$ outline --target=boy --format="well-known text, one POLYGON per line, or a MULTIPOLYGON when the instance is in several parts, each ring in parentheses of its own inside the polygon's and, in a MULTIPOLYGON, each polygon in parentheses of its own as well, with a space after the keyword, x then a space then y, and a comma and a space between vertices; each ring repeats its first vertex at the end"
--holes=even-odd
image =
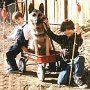
MULTIPOLYGON (((68 84, 69 76, 70 69, 70 65, 68 64, 72 58, 73 48, 74 41, 75 35, 75 30, 74 32, 75 27, 73 22, 70 20, 66 20, 63 22, 62 22, 61 26, 61 30, 63 33, 63 35, 59 35, 59 36, 55 34, 50 30, 49 25, 47 19, 45 19, 44 22, 44 27, 47 28, 46 31, 47 33, 50 37, 52 39, 55 41, 59 44, 60 44, 61 48, 64 52, 64 59, 63 61, 64 65, 62 65, 61 69, 62 69, 58 77, 58 82, 59 86, 61 84, 68 84)), ((79 55, 78 49, 82 44, 83 40, 81 36, 81 32, 80 27, 77 23, 76 27, 77 35, 76 33, 76 38, 74 56, 74 66, 73 64, 74 72, 74 78, 73 76, 74 82, 78 87, 83 88, 87 88, 87 84, 84 82, 82 80, 83 75, 84 71, 84 65, 85 59, 84 57, 79 55)))
POLYGON ((17 24, 17 26, 15 30, 14 34, 13 34, 10 36, 3 35, 5 36, 2 36, 6 39, 15 39, 16 41, 16 43, 10 47, 6 54, 7 60, 7 62, 10 66, 10 68, 8 68, 7 72, 11 73, 14 72, 19 72, 19 70, 17 66, 16 61, 15 59, 18 54, 22 51, 22 48, 23 46, 26 47, 28 46, 28 43, 29 35, 28 35, 30 30, 30 26, 29 25, 24 23, 24 19, 23 14, 19 12, 15 12, 15 14, 14 12, 12 17, 13 21, 17 24))

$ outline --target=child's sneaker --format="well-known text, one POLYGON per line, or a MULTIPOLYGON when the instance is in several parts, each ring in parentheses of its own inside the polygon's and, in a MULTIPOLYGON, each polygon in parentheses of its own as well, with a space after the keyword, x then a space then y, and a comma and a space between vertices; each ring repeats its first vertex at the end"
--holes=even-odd
POLYGON ((88 87, 88 85, 84 82, 80 79, 82 78, 77 77, 77 79, 75 81, 76 84, 79 88, 83 88, 84 89, 88 87))

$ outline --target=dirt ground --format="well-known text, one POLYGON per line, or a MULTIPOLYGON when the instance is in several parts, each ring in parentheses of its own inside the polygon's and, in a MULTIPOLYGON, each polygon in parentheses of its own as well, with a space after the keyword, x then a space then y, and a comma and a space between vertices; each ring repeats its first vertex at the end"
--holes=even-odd
MULTIPOLYGON (((0 58, 0 90, 85 90, 84 89, 80 89, 77 87, 61 86, 61 87, 57 85, 57 81, 58 73, 54 73, 54 72, 47 74, 44 76, 46 77, 44 82, 39 81, 37 77, 36 70, 37 72, 37 65, 31 65, 27 66, 27 71, 23 74, 7 74, 4 72, 7 66, 5 59, 6 58, 1 56, 3 56, 3 43, 5 44, 5 49, 4 51, 7 51, 8 47, 15 42, 10 40, 6 40, 3 42, 3 40, 0 36, 0 55, 1 53, 0 58)), ((8 35, 8 33, 9 35, 14 28, 14 25, 0 23, 0 35, 4 34, 3 33, 3 29, 4 31, 4 33, 8 35)), ((87 36, 85 39, 85 46, 87 49, 86 48, 87 53, 83 53, 85 56, 88 61, 89 59, 89 51, 90 45, 88 44, 90 44, 89 40, 90 36, 87 36)), ((89 87, 88 89, 85 89, 86 90, 90 90, 90 71, 88 69, 87 81, 88 79, 87 83, 89 87)), ((18 58, 16 59, 19 59, 19 55, 18 58)), ((4 53, 5 55, 5 52, 4 53)))

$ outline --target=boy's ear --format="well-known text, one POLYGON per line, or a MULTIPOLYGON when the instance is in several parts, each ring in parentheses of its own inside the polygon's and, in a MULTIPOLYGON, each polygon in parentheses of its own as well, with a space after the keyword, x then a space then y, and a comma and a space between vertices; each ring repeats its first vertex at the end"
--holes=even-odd
POLYGON ((44 12, 44 4, 42 2, 39 7, 39 9, 43 14, 44 12))
POLYGON ((30 2, 29 9, 29 15, 34 9, 34 5, 31 3, 30 2))

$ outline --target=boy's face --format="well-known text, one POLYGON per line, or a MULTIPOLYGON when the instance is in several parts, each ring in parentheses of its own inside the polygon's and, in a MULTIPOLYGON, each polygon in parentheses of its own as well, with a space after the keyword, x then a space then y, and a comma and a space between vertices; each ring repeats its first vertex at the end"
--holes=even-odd
POLYGON ((70 29, 66 29, 64 32, 64 34, 68 37, 72 36, 74 32, 74 30, 70 29))
POLYGON ((23 24, 24 20, 24 18, 18 17, 19 18, 14 20, 16 24, 21 25, 23 24))

